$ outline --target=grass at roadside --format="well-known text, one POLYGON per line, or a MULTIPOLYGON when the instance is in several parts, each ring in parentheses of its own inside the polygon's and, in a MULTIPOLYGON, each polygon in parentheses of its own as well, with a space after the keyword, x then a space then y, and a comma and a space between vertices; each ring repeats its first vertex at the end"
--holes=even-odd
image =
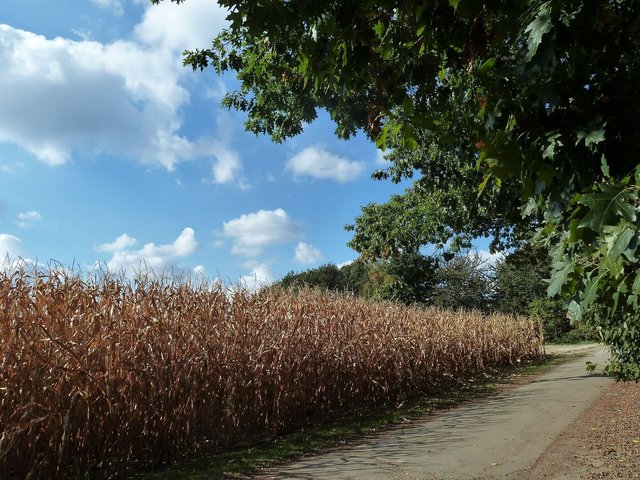
POLYGON ((390 428, 396 425, 408 423, 417 418, 438 410, 447 409, 468 401, 484 397, 502 388, 527 381, 531 377, 545 372, 556 366, 585 355, 583 350, 568 355, 558 356, 548 356, 542 360, 513 367, 496 370, 481 377, 436 395, 421 397, 400 405, 392 405, 360 411, 338 416, 326 422, 260 442, 240 446, 152 473, 139 474, 132 478, 143 480, 194 480, 236 478, 243 478, 246 474, 299 458, 306 455, 341 446, 371 433, 390 428))

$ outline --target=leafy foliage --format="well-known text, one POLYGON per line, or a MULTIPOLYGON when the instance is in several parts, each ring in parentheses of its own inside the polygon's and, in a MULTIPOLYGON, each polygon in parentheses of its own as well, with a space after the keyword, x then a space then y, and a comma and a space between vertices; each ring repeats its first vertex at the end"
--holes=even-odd
POLYGON ((507 255, 497 263, 495 268, 496 272, 495 292, 496 302, 502 312, 518 315, 525 315, 529 313, 531 302, 545 299, 547 286, 544 280, 549 278, 551 270, 551 260, 545 250, 535 248, 529 244, 524 244, 520 249, 507 255))
MULTIPOLYGON (((347 290, 348 286, 343 272, 334 264, 328 263, 317 268, 298 273, 290 272, 279 281, 280 285, 286 288, 296 287, 294 288, 314 287, 330 291, 338 290, 343 291, 347 290)), ((359 286, 354 285, 350 288, 355 291, 359 291, 359 286)))
MULTIPOLYGON (((557 298, 553 299, 547 297, 546 292, 549 283, 548 279, 551 274, 551 259, 546 251, 536 247, 526 242, 517 250, 509 254, 497 263, 495 267, 494 308, 503 313, 530 316, 537 319, 541 322, 545 340, 549 342, 571 343, 588 340, 599 340, 597 333, 585 320, 571 322, 563 301, 557 298)), ((587 315, 590 319, 600 314, 598 308, 591 306, 587 315)))
POLYGON ((607 368, 623 378, 640 378, 640 307, 638 301, 640 290, 640 273, 638 257, 638 221, 637 217, 640 168, 637 168, 634 183, 629 175, 618 181, 607 175, 604 181, 593 186, 592 191, 574 196, 573 204, 575 208, 566 229, 558 224, 544 239, 552 249, 554 264, 549 291, 551 295, 567 292, 575 297, 569 310, 575 319, 583 319, 602 333, 603 340, 613 348, 614 360, 607 368), (599 315, 585 315, 594 304, 602 308, 599 315))
POLYGON ((374 265, 369 274, 368 292, 371 297, 387 300, 396 300, 408 305, 415 304, 432 305, 436 282, 436 275, 441 261, 437 258, 415 253, 405 253, 374 265))
POLYGON ((387 260, 367 263, 362 261, 358 261, 339 267, 333 264, 328 264, 298 273, 290 272, 276 284, 285 288, 303 289, 309 287, 318 288, 323 290, 349 292, 365 297, 386 300, 398 301, 408 305, 416 304, 433 305, 433 293, 436 282, 436 271, 440 263, 439 258, 426 256, 419 253, 413 253, 400 255, 387 260))
POLYGON ((492 248, 514 247, 519 243, 534 220, 522 218, 517 197, 517 185, 513 182, 506 182, 501 189, 487 188, 483 195, 478 196, 478 186, 483 182, 483 174, 474 165, 466 163, 460 159, 475 156, 473 151, 455 153, 437 148, 428 134, 423 132, 419 134, 420 143, 416 149, 395 149, 386 157, 392 164, 386 170, 374 172, 374 178, 381 180, 389 179, 397 183, 408 177, 418 177, 403 195, 394 195, 386 204, 370 204, 363 207, 362 213, 348 229, 354 231, 354 236, 349 245, 367 258, 384 258, 402 252, 415 251, 425 244, 433 243, 441 248, 445 246, 456 252, 470 247, 472 239, 478 237, 492 237, 492 248))
POLYGON ((229 28, 215 38, 211 48, 186 53, 185 63, 198 70, 212 65, 218 72, 235 71, 242 86, 227 95, 223 104, 247 113, 246 129, 271 135, 276 142, 301 132, 304 124, 313 120, 319 107, 327 110, 336 123, 336 135, 346 139, 361 129, 382 148, 418 151, 423 160, 415 165, 426 174, 404 195, 383 206, 368 206, 355 224, 354 247, 367 257, 390 256, 428 241, 443 244, 449 237, 491 230, 499 236, 512 230, 518 240, 526 229, 534 230, 539 243, 553 249, 553 275, 548 292, 574 299, 571 310, 576 316, 594 301, 604 306, 604 316, 594 320, 615 355, 611 368, 623 378, 640 378, 640 325, 638 240, 640 111, 640 2, 616 0, 496 0, 481 2, 433 0, 413 1, 378 0, 344 1, 281 0, 266 2, 247 0, 219 0, 229 11, 229 28), (430 183, 430 166, 443 159, 467 181, 460 192, 458 175, 440 185, 430 183), (478 207, 468 200, 477 181, 478 207), (389 232, 400 232, 399 240, 389 232))
POLYGON ((487 312, 492 308, 491 293, 493 280, 489 269, 485 261, 477 254, 472 255, 459 255, 452 258, 441 267, 436 274, 437 284, 434 301, 435 305, 446 308, 455 309, 474 309, 487 312))

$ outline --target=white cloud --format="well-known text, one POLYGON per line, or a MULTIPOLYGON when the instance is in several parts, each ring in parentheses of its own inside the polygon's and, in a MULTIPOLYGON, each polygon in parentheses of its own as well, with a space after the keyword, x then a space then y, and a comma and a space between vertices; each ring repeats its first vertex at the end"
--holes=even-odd
POLYGON ((379 149, 376 152, 376 157, 375 162, 377 165, 384 166, 389 166, 390 162, 385 158, 393 151, 388 149, 389 150, 383 151, 379 149))
POLYGON ((20 162, 10 162, 6 163, 0 163, 0 172, 4 174, 12 174, 16 173, 21 170, 24 166, 24 164, 20 162))
POLYGON ((41 220, 42 218, 41 214, 37 211, 33 210, 25 212, 20 212, 17 216, 19 220, 30 221, 34 221, 41 220))
POLYGON ((197 276, 198 277, 206 278, 207 274, 206 267, 202 265, 197 265, 197 266, 193 268, 193 274, 197 276))
POLYGON ((161 245, 157 245, 153 242, 145 244, 141 249, 135 250, 129 249, 136 241, 125 233, 112 242, 101 245, 97 250, 112 253, 112 257, 107 263, 107 268, 113 272, 123 270, 128 273, 137 268, 144 267, 150 268, 157 272, 173 267, 179 259, 189 256, 196 252, 198 246, 193 229, 188 227, 183 230, 173 243, 161 245))
POLYGON ((227 25, 226 19, 227 11, 211 0, 190 0, 181 5, 177 5, 167 0, 156 6, 151 6, 146 9, 143 20, 135 29, 136 36, 142 41, 151 45, 159 45, 169 50, 181 52, 187 49, 205 48, 210 46, 214 35, 227 25))
POLYGON ((272 211, 266 210, 260 210, 254 213, 242 215, 238 218, 225 222, 223 226, 223 235, 233 239, 232 253, 253 257, 258 256, 265 246, 283 244, 295 240, 298 234, 299 226, 292 221, 283 209, 277 209, 272 211))
POLYGON ((231 182, 235 179, 238 173, 242 168, 240 157, 236 152, 220 144, 218 144, 213 154, 215 156, 216 160, 212 167, 213 179, 214 183, 222 184, 231 182))
POLYGON ((299 242, 295 249, 295 259, 298 263, 307 264, 311 264, 319 262, 323 257, 321 251, 312 245, 308 244, 304 242, 299 242))
MULTIPOLYGON (((189 101, 189 93, 181 82, 190 72, 181 65, 182 49, 207 46, 225 22, 226 12, 211 0, 191 0, 179 6, 167 1, 158 6, 148 6, 131 39, 106 44, 85 40, 76 41, 59 37, 53 39, 0 24, 0 91, 10 91, 12 95, 0 95, 0 141, 18 145, 42 161, 52 165, 60 165, 77 156, 94 156, 104 153, 121 156, 150 165, 160 165, 170 170, 183 161, 208 158, 216 162, 216 180, 220 183, 231 181, 238 170, 239 160, 226 150, 221 151, 211 138, 190 139, 180 132, 182 125, 182 109, 189 101)), ((94 0, 99 6, 118 9, 119 0, 94 0)))
POLYGON ((101 252, 108 252, 113 253, 124 250, 134 245, 137 241, 136 239, 129 236, 128 234, 124 233, 118 237, 112 242, 102 244, 95 248, 96 251, 101 252))
POLYGON ((486 250, 473 250, 468 253, 468 255, 476 255, 488 266, 492 266, 504 258, 504 254, 500 252, 495 253, 491 253, 486 250))
POLYGON ((38 265, 33 260, 28 257, 28 254, 23 247, 21 239, 13 235, 1 233, 0 236, 0 271, 13 271, 24 266, 33 265, 38 265))
POLYGON ((295 176, 308 176, 319 179, 326 179, 344 183, 355 180, 362 172, 364 168, 364 164, 360 162, 351 161, 342 157, 334 155, 318 146, 312 146, 306 148, 291 158, 287 164, 287 169, 291 170, 295 176))
POLYGON ((204 93, 206 98, 209 98, 217 102, 221 101, 227 93, 227 89, 226 85, 222 79, 218 78, 212 81, 212 86, 207 88, 204 93))
POLYGON ((23 212, 18 213, 17 218, 17 224, 19 228, 26 228, 30 226, 35 222, 42 220, 41 214, 38 211, 32 210, 31 211, 23 212))
MULTIPOLYGON (((239 174, 242 170, 242 163, 239 154, 231 146, 236 131, 235 122, 232 116, 227 113, 218 113, 215 123, 217 140, 213 142, 211 150, 211 155, 215 160, 212 165, 212 183, 219 184, 229 183, 237 179, 239 174)), ((243 181, 241 178, 238 184, 243 189, 243 181)))
POLYGON ((3 263, 6 259, 13 260, 17 258, 25 256, 25 252, 22 246, 22 240, 15 236, 8 234, 1 233, 0 236, 0 263, 3 263))
POLYGON ((254 292, 261 288, 270 284, 275 280, 275 277, 266 264, 262 263, 255 266, 252 270, 250 274, 242 276, 240 279, 240 286, 250 291, 254 292))
POLYGON ((109 10, 116 16, 120 16, 124 13, 124 9, 121 0, 91 0, 91 2, 100 8, 104 9, 109 10))
POLYGON ((108 45, 87 41, 73 41, 61 38, 50 39, 0 24, 0 87, 13 94, 0 96, 0 141, 15 143, 45 162, 54 165, 65 163, 77 152, 92 155, 105 151, 139 158, 148 163, 159 163, 169 168, 180 159, 174 155, 178 145, 184 146, 185 140, 176 133, 179 126, 178 110, 188 98, 187 91, 177 83, 178 76, 173 67, 173 60, 158 52, 143 48, 130 42, 118 42, 108 45))
POLYGON ((342 263, 337 264, 337 268, 340 269, 344 267, 352 264, 355 260, 349 260, 342 263))

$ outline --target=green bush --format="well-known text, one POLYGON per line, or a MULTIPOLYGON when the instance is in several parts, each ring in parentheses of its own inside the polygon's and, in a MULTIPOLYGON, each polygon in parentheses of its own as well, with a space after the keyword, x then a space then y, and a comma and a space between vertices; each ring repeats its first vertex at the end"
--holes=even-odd
MULTIPOLYGON (((600 339, 596 330, 584 321, 572 323, 566 313, 566 308, 561 300, 541 299, 535 299, 529 305, 529 315, 540 320, 542 324, 545 342, 550 343, 578 343, 586 341, 599 341, 600 339)), ((595 309, 590 315, 597 315, 595 309)))

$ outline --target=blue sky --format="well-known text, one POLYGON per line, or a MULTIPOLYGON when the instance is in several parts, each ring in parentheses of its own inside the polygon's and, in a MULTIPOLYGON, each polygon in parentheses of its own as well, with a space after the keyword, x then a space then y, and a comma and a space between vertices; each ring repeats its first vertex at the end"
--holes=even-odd
POLYGON ((47 262, 51 259, 89 269, 99 261, 113 270, 132 269, 144 262, 156 269, 203 273, 228 280, 273 281, 291 270, 302 270, 327 262, 342 263, 357 257, 346 245, 351 236, 342 227, 353 220, 365 203, 383 201, 403 187, 370 179, 370 174, 382 164, 374 145, 362 135, 348 141, 338 140, 325 114, 298 136, 281 145, 243 131, 243 115, 220 108, 219 103, 224 92, 235 89, 233 77, 218 78, 212 70, 197 74, 181 66, 181 51, 205 46, 224 25, 225 12, 212 0, 191 0, 180 6, 167 2, 153 7, 145 0, 2 0, 0 7, 0 255, 47 262))

